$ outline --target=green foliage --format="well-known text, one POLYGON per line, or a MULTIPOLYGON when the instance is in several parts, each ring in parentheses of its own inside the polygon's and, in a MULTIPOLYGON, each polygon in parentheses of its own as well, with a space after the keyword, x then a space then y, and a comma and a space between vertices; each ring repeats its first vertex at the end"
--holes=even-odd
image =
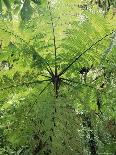
POLYGON ((15 15, 20 14, 21 18, 21 19, 25 21, 30 20, 30 19, 32 15, 35 10, 34 9, 35 5, 41 5, 41 0, 22 0, 24 1, 18 0, 11 0, 13 1, 5 0, 0 0, 0 16, 1 14, 3 18, 7 18, 6 17, 11 20, 12 20, 12 15, 15 15), (13 12, 16 14, 11 13, 13 12), (7 11, 6 12, 6 13, 3 12, 7 11))
MULTIPOLYGON (((115 110, 115 94, 116 90, 115 86, 116 82, 115 78, 116 74, 115 70, 116 54, 116 48, 115 44, 116 40, 115 21, 110 12, 105 18, 99 10, 95 8, 84 10, 78 7, 83 4, 80 0, 38 1, 29 1, 25 0, 20 10, 20 14, 23 21, 21 26, 20 17, 14 18, 10 21, 2 19, 0 21, 0 106, 1 110, 0 115, 0 132, 1 144, 0 152, 1 154, 44 155, 67 155, 80 154, 84 155, 89 154, 93 155, 105 153, 115 154, 116 151, 115 146, 116 134, 115 119, 116 115, 115 110)), ((20 7, 21 1, 11 1, 12 5, 20 7)), ((12 13, 12 17, 16 15, 13 11, 12 13)), ((5 2, 3 3, 7 6, 5 2)))
POLYGON ((30 1, 29 0, 25 0, 23 6, 21 10, 21 14, 20 12, 22 20, 29 20, 32 14, 32 9, 30 3, 30 1))

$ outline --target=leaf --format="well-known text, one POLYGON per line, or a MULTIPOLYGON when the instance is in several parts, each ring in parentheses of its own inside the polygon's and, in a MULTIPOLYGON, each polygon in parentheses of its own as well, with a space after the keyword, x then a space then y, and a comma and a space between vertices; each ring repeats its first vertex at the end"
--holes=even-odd
POLYGON ((11 4, 9 0, 3 0, 9 12, 11 9, 11 4))
POLYGON ((32 14, 32 8, 30 4, 30 0, 25 0, 23 4, 23 6, 20 12, 20 13, 22 20, 27 21, 31 18, 32 14))

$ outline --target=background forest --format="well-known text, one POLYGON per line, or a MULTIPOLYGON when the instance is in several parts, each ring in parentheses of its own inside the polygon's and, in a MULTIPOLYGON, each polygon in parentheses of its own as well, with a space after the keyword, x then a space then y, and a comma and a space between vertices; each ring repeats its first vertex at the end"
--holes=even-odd
POLYGON ((0 0, 0 155, 103 155, 116 155, 116 31, 116 0, 0 0))

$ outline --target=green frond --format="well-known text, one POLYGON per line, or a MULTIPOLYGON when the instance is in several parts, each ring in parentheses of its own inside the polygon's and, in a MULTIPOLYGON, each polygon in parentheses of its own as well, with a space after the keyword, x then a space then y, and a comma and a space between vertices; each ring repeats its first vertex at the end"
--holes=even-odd
POLYGON ((0 0, 0 110, 0 138, 3 140, 0 143, 0 154, 44 155, 87 155, 85 154, 95 155, 104 153, 107 154, 115 154, 115 115, 116 81, 116 37, 115 16, 113 13, 114 3, 110 1, 110 9, 107 10, 108 3, 104 4, 101 0, 102 8, 97 2, 86 0, 87 1, 75 0, 16 0, 8 1, 0 0))

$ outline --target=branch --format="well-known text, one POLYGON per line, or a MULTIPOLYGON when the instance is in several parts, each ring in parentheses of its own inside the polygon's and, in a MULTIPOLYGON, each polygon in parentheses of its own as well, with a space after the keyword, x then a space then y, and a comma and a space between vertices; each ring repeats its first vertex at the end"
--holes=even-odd
POLYGON ((50 81, 50 79, 46 79, 48 80, 44 80, 40 81, 38 80, 30 82, 26 82, 15 85, 7 86, 9 87, 0 88, 0 90, 5 90, 17 87, 21 87, 25 85, 28 87, 28 86, 32 84, 38 83, 42 84, 41 83, 46 81, 50 81))
POLYGON ((56 43, 55 30, 53 20, 51 11, 50 2, 48 2, 48 8, 50 12, 50 16, 52 29, 53 37, 54 50, 55 58, 55 75, 57 75, 57 61, 56 63, 57 55, 57 50, 56 43))
POLYGON ((97 44, 108 36, 111 35, 114 31, 110 33, 105 35, 105 36, 100 39, 94 43, 88 48, 82 52, 79 56, 77 55, 75 59, 74 57, 74 60, 70 63, 69 63, 67 67, 62 70, 59 74, 59 76, 63 75, 77 60, 88 51, 97 44))

